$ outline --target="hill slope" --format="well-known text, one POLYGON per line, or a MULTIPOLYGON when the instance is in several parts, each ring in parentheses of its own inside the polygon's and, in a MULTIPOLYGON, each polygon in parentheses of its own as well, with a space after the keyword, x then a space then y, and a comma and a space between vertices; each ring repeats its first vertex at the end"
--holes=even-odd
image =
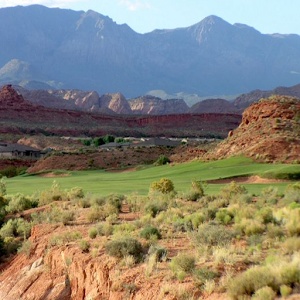
POLYGON ((261 99, 258 103, 252 104, 249 108, 244 111, 243 115, 242 122, 238 128, 229 134, 229 137, 220 144, 213 152, 207 155, 208 158, 223 158, 235 155, 245 155, 263 161, 276 161, 291 162, 300 161, 300 100, 296 98, 285 96, 272 96, 266 99, 261 99))
MULTIPOLYGON (((119 25, 109 18, 93 11, 74 11, 33 5, 25 7, 20 6, 0 9, 0 68, 16 58, 49 80, 62 83, 64 88, 75 88, 85 90, 96 90, 99 94, 121 92, 128 98, 144 94, 151 90, 164 90, 172 94, 180 92, 204 96, 225 94, 230 95, 237 94, 258 88, 268 89, 281 85, 291 85, 299 83, 300 59, 300 37, 296 35, 264 35, 249 26, 237 24, 232 25, 215 16, 211 16, 190 27, 171 30, 158 30, 145 34, 138 34, 125 24, 119 25)), ((11 71, 1 77, 14 77, 11 71)), ((32 77, 33 71, 28 76, 32 77)))

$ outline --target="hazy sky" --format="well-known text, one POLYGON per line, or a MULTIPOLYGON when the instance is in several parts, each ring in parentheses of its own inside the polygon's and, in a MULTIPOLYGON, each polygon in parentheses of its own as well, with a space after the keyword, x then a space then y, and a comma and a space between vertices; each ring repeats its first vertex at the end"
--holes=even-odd
POLYGON ((216 15, 231 23, 243 23, 254 27, 263 33, 295 33, 300 34, 300 0, 0 0, 0 7, 35 4, 41 4, 51 7, 55 7, 70 8, 76 10, 86 10, 91 9, 110 17, 119 24, 126 23, 133 29, 138 32, 143 33, 151 31, 157 28, 173 28, 189 26, 198 22, 209 15, 216 15))

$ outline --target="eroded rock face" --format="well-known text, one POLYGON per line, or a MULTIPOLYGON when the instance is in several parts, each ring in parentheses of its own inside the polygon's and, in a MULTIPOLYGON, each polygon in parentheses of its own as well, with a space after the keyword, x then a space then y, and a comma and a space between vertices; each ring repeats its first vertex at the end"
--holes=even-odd
POLYGON ((180 99, 175 99, 163 100, 159 98, 152 96, 146 95, 148 96, 143 96, 129 100, 129 103, 132 111, 136 114, 156 115, 179 114, 188 113, 188 107, 184 100, 180 99))
POLYGON ((132 114, 132 111, 128 102, 124 96, 120 93, 115 93, 117 94, 106 94, 100 97, 100 107, 108 108, 109 109, 119 114, 132 114))
MULTIPOLYGON (((97 255, 91 255, 91 253, 83 253, 79 248, 76 242, 65 243, 65 245, 59 246, 49 247, 49 241, 54 234, 61 234, 66 228, 48 224, 44 224, 33 227, 30 240, 33 246, 28 258, 23 254, 16 255, 11 261, 1 268, 0 281, 0 299, 11 300, 45 300, 88 300, 97 299, 120 300, 129 297, 133 300, 151 300, 156 299, 159 294, 162 287, 161 284, 164 277, 156 276, 152 278, 146 277, 145 272, 145 265, 141 264, 137 264, 131 268, 126 268, 118 271, 117 261, 107 256, 101 248, 97 251, 97 255), (130 293, 124 287, 131 284, 137 288, 134 292, 130 293)), ((78 231, 84 235, 84 229, 78 225, 71 229, 78 231)), ((172 296, 166 295, 163 299, 175 299, 172 296)))
POLYGON ((242 121, 239 127, 230 134, 226 140, 220 144, 214 152, 207 155, 208 158, 223 158, 235 155, 245 155, 261 161, 274 161, 291 162, 300 160, 300 100, 296 98, 285 96, 272 96, 266 99, 261 99, 259 103, 252 104, 249 108, 244 111, 242 121))
POLYGON ((19 95, 12 87, 11 85, 7 85, 3 86, 0 92, 0 101, 1 105, 12 106, 16 106, 29 104, 24 100, 23 96, 19 95))

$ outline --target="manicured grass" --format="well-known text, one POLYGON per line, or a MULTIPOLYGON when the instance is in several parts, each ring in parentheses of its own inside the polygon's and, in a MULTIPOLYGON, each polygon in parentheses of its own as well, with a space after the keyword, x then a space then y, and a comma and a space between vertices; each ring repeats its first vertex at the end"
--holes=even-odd
MULTIPOLYGON (((55 179, 60 184, 62 188, 69 189, 75 186, 82 187, 84 191, 99 195, 106 195, 112 193, 130 194, 134 192, 141 194, 147 194, 150 184, 154 181, 164 177, 170 178, 174 183, 176 190, 180 191, 189 189, 193 179, 202 180, 210 180, 251 175, 262 175, 265 173, 290 173, 300 172, 300 165, 270 164, 254 163, 251 159, 240 157, 237 157, 228 159, 206 163, 196 162, 174 165, 168 165, 157 167, 146 168, 134 172, 120 173, 114 173, 101 170, 91 171, 82 171, 70 172, 71 176, 58 178, 48 178, 37 176, 20 176, 7 180, 7 189, 9 194, 14 194, 20 192, 25 194, 29 194, 49 188, 55 179)), ((268 185, 264 184, 245 184, 249 192, 257 194, 268 185)), ((218 193, 220 189, 225 184, 209 184, 206 190, 207 193, 218 193)), ((270 185, 278 188, 280 192, 284 191, 288 183, 276 183, 270 185)))

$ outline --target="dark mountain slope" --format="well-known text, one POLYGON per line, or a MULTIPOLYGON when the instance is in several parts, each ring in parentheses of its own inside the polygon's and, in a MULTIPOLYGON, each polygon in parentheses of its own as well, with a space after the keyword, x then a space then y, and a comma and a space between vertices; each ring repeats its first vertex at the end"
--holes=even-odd
MULTIPOLYGON (((43 74, 43 80, 52 81, 65 84, 60 88, 75 88, 85 90, 96 90, 99 94, 121 92, 127 97, 145 94, 149 91, 162 89, 170 93, 182 92, 204 96, 223 94, 236 94, 257 88, 269 89, 275 86, 297 84, 300 80, 300 37, 296 35, 264 35, 249 26, 238 24, 232 25, 215 16, 211 16, 190 27, 171 30, 157 30, 141 36, 126 25, 118 25, 109 18, 93 11, 77 11, 58 9, 52 9, 37 5, 8 8, 0 9, 0 68, 15 58, 30 66, 38 74, 43 74)), ((41 78, 30 78, 37 81, 41 78)))

